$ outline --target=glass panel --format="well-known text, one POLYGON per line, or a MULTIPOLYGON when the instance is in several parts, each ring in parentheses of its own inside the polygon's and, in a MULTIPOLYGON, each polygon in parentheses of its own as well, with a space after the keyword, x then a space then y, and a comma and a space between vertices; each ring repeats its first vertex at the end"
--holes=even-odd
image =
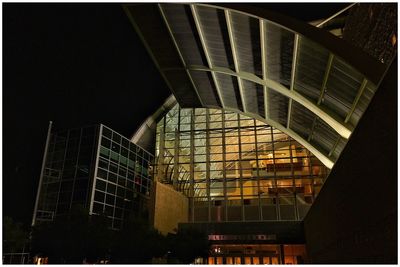
MULTIPOLYGON (((223 111, 215 109, 179 109, 175 113, 167 116, 173 124, 166 123, 165 127, 174 127, 194 121, 194 136, 190 137, 191 131, 176 131, 169 137, 172 141, 166 141, 165 137, 160 136, 160 141, 164 139, 164 146, 169 142, 174 142, 178 140, 181 147, 178 156, 173 148, 164 151, 164 155, 159 160, 157 179, 163 181, 171 181, 175 174, 178 180, 177 190, 188 196, 195 197, 195 201, 190 204, 194 215, 192 219, 197 222, 243 221, 301 220, 305 215, 320 189, 327 174, 326 170, 320 162, 302 146, 285 134, 263 123, 231 111, 223 111), (217 129, 210 126, 217 121, 221 122, 217 129), (203 129, 196 130, 200 124, 203 129), (206 113, 209 119, 205 118, 206 113)), ((159 129, 157 135, 164 134, 159 129)), ((296 102, 292 104, 296 109, 296 102)))
POLYGON ((290 89, 290 82, 292 66, 293 51, 294 41, 294 35, 293 33, 278 26, 272 23, 267 22, 265 27, 266 43, 266 66, 268 66, 267 71, 267 77, 275 81, 280 83, 290 89))
POLYGON ((236 45, 236 50, 238 61, 239 70, 247 72, 252 73, 260 77, 262 77, 261 51, 260 38, 259 20, 236 12, 231 13, 233 39, 236 45))
POLYGON ((298 91, 313 100, 317 103, 321 93, 325 73, 328 67, 329 51, 317 44, 304 37, 300 36, 299 39, 298 49, 296 70, 296 74, 294 86, 294 90, 298 91))
POLYGON ((237 78, 226 74, 217 73, 215 74, 216 80, 220 88, 224 88, 224 90, 221 90, 222 99, 224 100, 226 107, 243 110, 240 98, 239 86, 238 85, 237 78))

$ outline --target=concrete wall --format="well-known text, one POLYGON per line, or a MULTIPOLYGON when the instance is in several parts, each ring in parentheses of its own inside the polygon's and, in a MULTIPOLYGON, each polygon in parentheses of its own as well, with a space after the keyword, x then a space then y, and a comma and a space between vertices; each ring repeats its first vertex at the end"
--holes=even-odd
POLYGON ((397 143, 397 58, 390 69, 358 126, 355 130, 304 221, 305 235, 308 255, 313 263, 397 263, 397 143))
POLYGON ((163 234, 172 233, 176 232, 178 228, 178 223, 183 223, 188 222, 189 208, 189 202, 187 197, 181 193, 174 190, 171 186, 157 182, 155 184, 152 204, 153 206, 154 212, 152 216, 153 226, 163 234))

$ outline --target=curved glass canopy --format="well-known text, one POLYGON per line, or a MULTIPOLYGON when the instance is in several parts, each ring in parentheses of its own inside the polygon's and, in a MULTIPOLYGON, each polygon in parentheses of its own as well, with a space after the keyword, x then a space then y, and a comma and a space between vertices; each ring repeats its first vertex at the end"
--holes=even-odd
POLYGON ((276 18, 264 18, 225 7, 200 4, 147 4, 145 5, 128 5, 124 7, 134 26, 181 107, 221 108, 238 112, 264 122, 289 135, 314 154, 327 168, 332 168, 351 134, 375 93, 379 81, 376 77, 370 78, 347 62, 344 58, 310 38, 277 22, 276 18))

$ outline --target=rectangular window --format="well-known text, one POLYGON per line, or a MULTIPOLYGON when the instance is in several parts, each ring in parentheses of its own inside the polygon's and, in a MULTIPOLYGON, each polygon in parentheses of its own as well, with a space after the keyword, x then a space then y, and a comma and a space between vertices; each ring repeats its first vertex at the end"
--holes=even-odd
POLYGON ((126 178, 119 176, 118 179, 118 184, 122 186, 125 186, 126 182, 126 178))
POLYGON ((103 126, 102 129, 102 134, 107 137, 111 139, 112 135, 112 131, 109 129, 103 126))
POLYGON ((110 148, 111 146, 111 141, 108 139, 104 137, 102 137, 101 141, 101 145, 107 148, 110 148))
POLYGON ((121 144, 122 146, 126 148, 129 148, 129 143, 130 143, 127 139, 123 138, 122 137, 121 144))
POLYGON ((108 183, 107 186, 107 192, 111 194, 115 194, 116 186, 110 183, 108 183))
POLYGON ((118 186, 117 189, 117 196, 123 198, 125 197, 125 188, 120 186, 118 186))
POLYGON ((101 158, 99 158, 99 167, 104 169, 107 170, 108 168, 108 161, 101 158))
POLYGON ((100 148, 100 155, 106 158, 108 158, 110 154, 110 150, 102 146, 100 148))
POLYGON ((103 204, 98 203, 94 202, 93 205, 93 213, 100 214, 104 213, 103 212, 103 208, 104 208, 103 204))
POLYGON ((97 172, 97 176, 106 180, 107 178, 107 171, 104 170, 99 168, 97 172))
POLYGON ((105 202, 106 204, 114 206, 115 198, 115 196, 114 195, 106 194, 106 200, 105 202))
POLYGON ((117 179, 117 175, 113 173, 110 172, 108 176, 108 181, 114 183, 116 183, 117 179))
POLYGON ((119 154, 113 151, 111 151, 111 154, 110 159, 115 162, 118 162, 119 158, 119 154))
POLYGON ((120 153, 120 145, 114 142, 112 142, 111 146, 111 150, 117 153, 120 153))
POLYGON ((111 206, 105 205, 104 209, 105 207, 104 211, 107 216, 113 216, 113 212, 114 210, 113 206, 111 206))
POLYGON ((94 196, 94 200, 100 202, 104 202, 104 198, 105 194, 102 192, 96 190, 94 196))
POLYGON ((120 144, 121 140, 121 136, 115 132, 113 132, 112 140, 116 142, 118 144, 120 144))
POLYGON ((96 189, 103 191, 105 191, 106 187, 106 182, 98 179, 96 179, 96 189))

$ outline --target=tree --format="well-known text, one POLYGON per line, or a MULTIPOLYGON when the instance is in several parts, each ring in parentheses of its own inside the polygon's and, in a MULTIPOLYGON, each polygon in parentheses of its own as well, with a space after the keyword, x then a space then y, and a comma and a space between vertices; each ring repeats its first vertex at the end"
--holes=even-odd
POLYGON ((113 230, 109 229, 106 215, 102 214, 100 215, 92 215, 90 218, 89 226, 86 241, 86 261, 91 263, 95 263, 102 259, 108 258, 110 252, 112 240, 113 240, 115 233, 113 230))
POLYGON ((210 245, 207 236, 203 233, 195 229, 191 228, 186 229, 179 229, 176 235, 172 234, 168 235, 168 247, 170 252, 169 257, 169 261, 176 263, 191 264, 198 257, 207 257, 210 245))
POLYGON ((15 223, 11 217, 5 216, 3 219, 3 252, 22 252, 24 248, 28 241, 28 232, 24 230, 21 223, 16 222, 15 223))
POLYGON ((140 264, 151 263, 151 259, 165 255, 167 250, 165 243, 165 238, 157 231, 148 224, 147 220, 140 218, 134 218, 132 217, 126 221, 123 229, 115 234, 116 235, 111 253, 111 263, 123 263, 140 264))
POLYGON ((49 257, 49 263, 81 263, 85 260, 95 263, 100 259, 104 259, 110 250, 110 240, 112 240, 113 231, 108 228, 105 216, 98 216, 94 215, 90 216, 88 212, 83 206, 78 205, 73 207, 67 215, 57 217, 54 222, 42 223, 34 227, 32 233, 32 253, 39 254, 49 257))

